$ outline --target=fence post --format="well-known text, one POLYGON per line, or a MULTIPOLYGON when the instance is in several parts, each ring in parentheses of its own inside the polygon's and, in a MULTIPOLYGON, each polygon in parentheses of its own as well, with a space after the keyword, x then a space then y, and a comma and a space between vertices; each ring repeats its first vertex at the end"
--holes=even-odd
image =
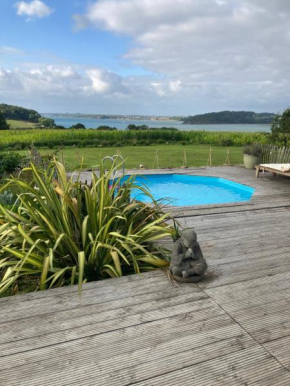
POLYGON ((159 161, 158 150, 156 150, 155 157, 153 165, 153 170, 155 166, 155 162, 156 163, 156 167, 158 170, 159 166, 159 161))
POLYGON ((184 150, 183 161, 183 167, 187 167, 187 161, 186 150, 184 150))
POLYGON ((210 146, 210 149, 208 161, 207 166, 211 167, 212 165, 212 149, 210 146))
POLYGON ((227 149, 227 155, 226 162, 224 162, 228 165, 230 165, 230 149, 227 149))

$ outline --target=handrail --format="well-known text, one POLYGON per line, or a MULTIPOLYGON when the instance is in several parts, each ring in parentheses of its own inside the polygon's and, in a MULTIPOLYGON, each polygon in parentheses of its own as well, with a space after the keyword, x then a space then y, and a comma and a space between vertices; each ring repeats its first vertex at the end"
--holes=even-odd
MULTIPOLYGON (((125 170, 124 159, 120 154, 115 154, 113 157, 109 156, 105 156, 102 161, 103 163, 103 165, 106 160, 110 160, 112 163, 113 164, 117 158, 121 158, 123 162, 122 163, 122 169, 123 175, 125 174, 125 170)), ((117 169, 116 168, 113 175, 113 179, 115 179, 117 173, 117 169)))
POLYGON ((114 160, 118 158, 121 158, 122 162, 122 171, 124 176, 125 172, 125 164, 123 156, 119 155, 121 154, 117 154, 112 157, 114 160))
POLYGON ((110 159, 113 164, 114 162, 114 158, 110 156, 105 156, 102 161, 104 163, 106 159, 110 159))

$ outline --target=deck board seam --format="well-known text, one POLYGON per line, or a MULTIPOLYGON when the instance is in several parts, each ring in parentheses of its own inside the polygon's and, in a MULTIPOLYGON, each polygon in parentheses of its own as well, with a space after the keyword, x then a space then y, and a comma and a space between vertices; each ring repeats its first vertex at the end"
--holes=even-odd
MULTIPOLYGON (((268 209, 290 209, 290 205, 281 206, 273 207, 254 208, 237 211, 230 211, 224 212, 227 214, 241 213, 250 212, 252 213, 255 212, 268 209)), ((224 214, 222 211, 222 213, 218 213, 212 212, 214 213, 203 213, 197 214, 183 215, 173 214, 175 218, 182 218, 199 217, 210 216, 224 214)))
MULTIPOLYGON (((41 314, 28 316, 19 318, 17 318, 7 321, 0 321, 0 326, 11 322, 17 322, 23 320, 27 320, 35 318, 36 316, 41 317, 43 317, 60 313, 67 311, 69 312, 70 308, 69 308, 65 310, 64 309, 60 309, 53 311, 41 314)), ((96 306, 100 304, 105 304, 103 303, 88 303, 90 304, 75 306, 74 309, 78 309, 81 310, 89 307, 96 306)), ((207 294, 203 294, 207 297, 204 298, 192 300, 191 298, 190 300, 183 302, 186 303, 193 302, 211 298, 207 294)), ((165 297, 162 299, 171 299, 173 298, 183 296, 179 294, 175 294, 177 295, 165 297)), ((124 308, 124 306, 122 306, 114 308, 114 311, 117 310, 124 308)), ((133 298, 139 296, 137 295, 135 296, 129 296, 128 298, 132 297, 133 298)), ((142 304, 150 303, 152 302, 152 300, 144 303, 142 304)), ((167 307, 165 305, 164 307, 158 308, 159 309, 157 310, 162 309, 167 307)), ((190 293, 186 293, 183 295, 187 295, 190 293)), ((122 300, 127 298, 121 298, 122 300)), ((114 303, 114 300, 110 301, 114 303)), ((109 301, 105 303, 110 303, 109 301)), ((126 307, 130 307, 132 306, 128 306, 126 307)), ((116 319, 111 319, 114 320, 116 319)), ((0 345, 1 347, 1 342, 0 345)))
MULTIPOLYGON (((255 341, 257 345, 258 345, 280 364, 280 366, 286 370, 290 375, 290 369, 288 368, 277 358, 264 346, 264 343, 269 343, 267 342, 261 343, 248 331, 244 328, 242 324, 237 321, 228 311, 226 311, 220 303, 210 295, 208 294, 211 299, 233 320, 236 324, 240 326, 241 329, 255 341)), ((205 291, 201 288, 205 293, 207 292, 205 291)))
MULTIPOLYGON (((215 360, 216 358, 212 359, 206 359, 199 362, 196 362, 193 366, 192 364, 188 365, 186 365, 181 369, 167 370, 166 373, 155 376, 149 377, 143 380, 134 382, 129 382, 131 383, 126 384, 126 386, 137 385, 146 381, 146 382, 156 378, 163 377, 161 376, 166 375, 177 372, 184 369, 203 364, 212 360, 215 360)), ((223 353, 225 354, 219 356, 220 359, 229 355, 229 353, 223 353)), ((265 359, 269 359, 273 358, 275 359, 271 353, 269 358, 260 359, 259 361, 261 361, 265 359)), ((211 345, 209 344, 205 344, 207 345, 199 346, 199 348, 205 347, 211 345)), ((242 349, 239 351, 243 351, 249 349, 249 347, 247 347, 242 349)), ((219 341, 220 342, 228 340, 230 338, 226 338, 219 341)), ((188 350, 183 351, 183 353, 188 351, 188 352, 192 351, 192 349, 188 349, 188 350)), ((250 335, 247 332, 246 335, 250 335)), ((68 384, 64 386, 69 386, 69 384, 68 384)), ((170 357, 171 355, 167 356, 170 357)))
MULTIPOLYGON (((188 312, 182 312, 173 316, 171 315, 153 320, 144 321, 132 325, 101 332, 90 335, 88 335, 85 337, 83 336, 79 338, 70 339, 67 341, 63 341, 59 343, 56 343, 43 346, 41 347, 48 347, 60 345, 70 342, 71 342, 84 339, 84 338, 88 337, 92 338, 92 337, 113 333, 111 332, 121 331, 129 328, 133 328, 140 325, 144 325, 150 323, 163 320, 170 319, 183 315, 187 316, 188 312)), ((15 355, 15 353, 10 353, 12 354, 1 355, 0 359, 3 358, 15 355)), ((21 352, 21 353, 33 351, 39 349, 39 347, 31 349, 22 351, 21 352)), ((12 341, 14 342, 19 342, 24 341, 32 338, 24 338, 22 339, 12 341)), ((202 311, 209 310, 213 307, 209 306, 204 308, 203 307, 202 311)), ((48 334, 43 334, 41 335, 35 335, 34 338, 36 337, 38 338, 46 335, 48 334)), ((64 332, 72 329, 69 328, 68 329, 62 330, 58 330, 58 332, 64 332)), ((83 327, 86 326, 86 327, 94 324, 95 323, 90 323, 86 325, 81 326, 83 327)), ((0 344, 0 349, 2 345, 7 345, 6 341, 5 343, 0 344)), ((211 300, 213 299, 209 296, 206 298, 211 300)), ((208 319, 203 319, 200 321, 204 321, 208 319)), ((218 319, 221 316, 217 316, 218 319)), ((119 320, 117 319, 119 318, 115 319, 113 320, 119 320)), ((12 343, 13 342, 8 342, 8 343, 12 343)))

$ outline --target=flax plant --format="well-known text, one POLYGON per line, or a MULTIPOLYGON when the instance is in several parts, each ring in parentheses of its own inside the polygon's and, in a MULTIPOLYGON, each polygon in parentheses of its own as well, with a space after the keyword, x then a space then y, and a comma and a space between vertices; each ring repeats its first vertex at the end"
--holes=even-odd
POLYGON ((46 289, 68 285, 78 284, 80 292, 83 283, 113 277, 117 277, 168 266, 168 251, 162 248, 157 240, 175 234, 173 221, 156 201, 148 204, 130 199, 132 189, 139 189, 148 196, 148 201, 153 198, 145 186, 139 187, 134 184, 134 177, 129 177, 125 183, 119 178, 114 178, 116 164, 106 173, 101 166, 98 174, 92 173, 91 184, 81 183, 80 174, 68 178, 64 165, 54 160, 45 171, 32 164, 23 171, 31 175, 31 182, 27 182, 21 177, 11 177, 2 190, 12 189, 18 192, 15 206, 9 210, 0 204, 0 294, 4 294, 46 289))

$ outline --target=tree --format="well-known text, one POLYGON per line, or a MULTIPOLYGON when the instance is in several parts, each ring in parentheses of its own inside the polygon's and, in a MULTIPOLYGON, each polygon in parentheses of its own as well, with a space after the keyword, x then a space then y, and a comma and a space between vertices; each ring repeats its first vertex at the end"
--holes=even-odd
POLYGON ((138 128, 140 130, 148 130, 149 128, 149 126, 147 125, 139 125, 138 128))
POLYGON ((9 130, 10 128, 3 115, 0 112, 0 130, 9 130))
POLYGON ((266 113, 257 113, 249 111, 222 111, 220 112, 215 112, 198 115, 186 117, 182 120, 184 124, 271 124, 276 114, 266 113))
POLYGON ((78 123, 76 124, 71 126, 70 128, 73 129, 85 129, 86 128, 85 125, 81 124, 82 123, 78 123))
POLYGON ((149 126, 145 125, 140 125, 130 124, 127 126, 127 130, 148 130, 149 128, 149 126))
POLYGON ((48 128, 56 126, 55 125, 55 121, 53 119, 41 117, 40 119, 39 117, 39 122, 41 126, 48 128))
POLYGON ((279 114, 277 114, 273 121, 271 129, 273 136, 277 136, 277 137, 281 138, 285 145, 286 146, 288 142, 290 135, 290 108, 287 108, 283 113, 279 114))
POLYGON ((282 113, 277 115, 273 121, 271 129, 273 134, 290 134, 290 108, 288 108, 282 113))
POLYGON ((137 128, 138 127, 134 124, 130 124, 127 126, 127 130, 136 130, 137 128))

